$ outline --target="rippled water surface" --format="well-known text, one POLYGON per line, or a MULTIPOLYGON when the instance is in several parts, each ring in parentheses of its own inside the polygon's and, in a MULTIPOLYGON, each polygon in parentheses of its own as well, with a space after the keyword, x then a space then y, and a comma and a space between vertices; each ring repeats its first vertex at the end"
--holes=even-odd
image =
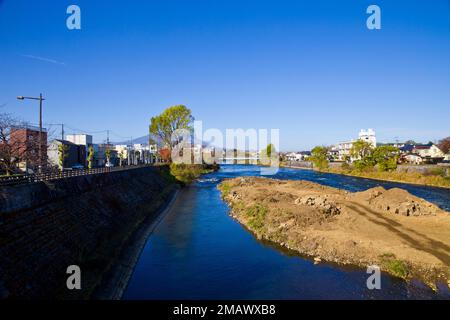
MULTIPOLYGON (((124 299, 367 299, 450 298, 449 290, 442 284, 440 294, 435 294, 429 289, 419 283, 408 284, 403 281, 386 275, 382 275, 382 290, 369 291, 366 286, 367 275, 364 270, 329 264, 314 265, 311 261, 267 243, 260 242, 251 234, 229 216, 227 205, 221 200, 217 185, 224 178, 259 175, 261 168, 254 166, 224 165, 220 171, 205 176, 188 188, 183 189, 173 206, 147 241, 124 296, 124 299)), ((272 178, 314 181, 325 185, 353 191, 359 191, 378 186, 387 188, 400 187, 415 195, 427 199, 450 212, 450 190, 370 180, 304 170, 283 168, 272 178)))

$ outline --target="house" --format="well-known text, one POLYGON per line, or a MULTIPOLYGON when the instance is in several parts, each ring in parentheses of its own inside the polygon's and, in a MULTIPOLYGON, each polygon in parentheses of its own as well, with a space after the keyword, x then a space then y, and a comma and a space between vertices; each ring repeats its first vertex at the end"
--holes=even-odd
POLYGON ((423 159, 419 155, 413 154, 408 154, 406 155, 405 155, 401 158, 406 162, 411 164, 415 164, 418 165, 423 163, 423 159))
POLYGON ((110 144, 106 144, 102 143, 103 144, 95 144, 93 145, 94 151, 94 158, 93 162, 95 167, 103 167, 107 164, 108 160, 107 155, 107 150, 109 150, 110 155, 109 162, 114 165, 118 165, 119 163, 119 157, 114 145, 110 144))
MULTIPOLYGON (((347 141, 339 143, 338 145, 333 147, 332 149, 337 156, 338 160, 343 161, 349 158, 350 158, 351 148, 352 150, 353 145, 357 140, 350 140, 352 141, 347 141)), ((368 130, 361 129, 358 136, 358 140, 360 140, 367 142, 374 148, 378 145, 377 144, 376 134, 374 130, 369 128, 368 130)), ((352 161, 357 159, 351 159, 352 161)))
POLYGON ((411 144, 407 144, 403 145, 403 146, 399 148, 400 153, 403 154, 410 154, 412 153, 415 146, 411 144))
POLYGON ((424 162, 431 163, 435 163, 440 162, 444 159, 445 155, 435 144, 431 143, 424 145, 417 145, 413 147, 412 153, 418 155, 422 158, 424 162))
POLYGON ((93 144, 93 139, 92 135, 82 134, 73 134, 69 135, 66 135, 66 140, 73 143, 77 145, 83 145, 88 147, 89 146, 93 144))
POLYGON ((446 162, 450 162, 450 149, 444 157, 444 161, 446 162))
POLYGON ((311 154, 311 152, 307 151, 302 151, 300 152, 294 152, 288 153, 285 155, 285 159, 288 161, 303 161, 307 159, 311 154))
POLYGON ((40 128, 32 126, 25 125, 23 126, 15 126, 11 127, 10 136, 8 144, 11 149, 11 155, 19 158, 23 160, 19 164, 19 170, 30 173, 36 172, 39 166, 46 167, 47 159, 47 133, 46 129, 42 129, 42 134, 41 141, 39 144, 40 128), (41 145, 41 156, 39 159, 39 145, 41 145))
POLYGON ((54 166, 61 170, 73 167, 84 163, 86 158, 86 151, 84 147, 73 143, 69 141, 65 140, 56 139, 51 142, 47 152, 49 163, 54 166), (62 164, 61 162, 61 153, 64 147, 64 159, 62 164))
POLYGON ((156 162, 157 154, 157 146, 155 145, 138 144, 134 144, 132 150, 133 148, 133 153, 131 161, 131 163, 136 164, 147 164, 154 163, 156 162))
MULTIPOLYGON (((85 152, 86 156, 87 155, 89 151, 89 147, 93 145, 93 139, 92 135, 82 134, 72 134, 66 136, 66 140, 76 145, 80 146, 84 146, 85 152)), ((80 159, 79 165, 80 164, 86 167, 87 165, 87 158, 83 158, 85 159, 80 159)))
POLYGON ((127 164, 128 164, 128 160, 130 156, 130 152, 131 148, 127 145, 115 145, 115 147, 114 148, 117 153, 117 154, 119 161, 119 165, 121 166, 127 164))

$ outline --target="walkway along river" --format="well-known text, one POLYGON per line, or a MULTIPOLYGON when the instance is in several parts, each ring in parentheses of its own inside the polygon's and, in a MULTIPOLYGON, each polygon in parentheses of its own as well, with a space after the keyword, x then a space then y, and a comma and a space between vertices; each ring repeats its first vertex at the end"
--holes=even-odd
MULTIPOLYGON (((197 182, 181 191, 174 205, 147 241, 123 297, 125 299, 371 299, 450 298, 450 293, 446 285, 441 285, 438 294, 416 281, 410 283, 382 274, 382 290, 368 290, 366 286, 367 277, 366 270, 325 263, 316 265, 310 260, 271 244, 261 242, 228 215, 229 207, 221 200, 217 185, 224 178, 259 175, 261 169, 257 166, 225 165, 217 172, 204 176, 197 182)), ((412 185, 384 182, 305 170, 282 168, 273 178, 307 180, 351 191, 359 191, 381 185, 386 188, 401 187, 416 195, 434 203, 450 212, 450 190, 412 185)))

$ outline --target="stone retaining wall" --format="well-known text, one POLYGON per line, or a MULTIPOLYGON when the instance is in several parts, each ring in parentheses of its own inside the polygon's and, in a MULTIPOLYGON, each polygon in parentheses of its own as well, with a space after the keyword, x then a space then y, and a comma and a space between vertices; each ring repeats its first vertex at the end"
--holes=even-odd
POLYGON ((114 264, 114 260, 120 253, 121 249, 143 220, 152 215, 156 216, 178 186, 170 178, 167 167, 149 167, 111 173, 77 177, 33 184, 0 187, 0 298, 10 297, 33 298, 88 298, 102 283, 102 277, 114 264), (79 265, 82 273, 82 291, 69 291, 66 287, 66 270, 69 265, 79 265))

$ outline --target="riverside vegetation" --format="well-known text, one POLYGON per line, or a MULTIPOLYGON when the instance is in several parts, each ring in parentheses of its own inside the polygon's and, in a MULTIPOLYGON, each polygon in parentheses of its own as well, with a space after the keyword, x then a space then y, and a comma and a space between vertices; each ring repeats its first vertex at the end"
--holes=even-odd
POLYGON ((449 214, 436 206, 401 189, 395 188, 388 190, 378 187, 361 192, 352 193, 306 181, 295 181, 248 177, 242 177, 223 181, 218 187, 221 191, 223 199, 228 203, 231 209, 230 214, 259 238, 268 240, 312 258, 317 263, 323 261, 360 266, 364 268, 370 265, 378 265, 385 272, 404 279, 419 279, 436 289, 436 283, 446 283, 450 285, 450 225, 449 214))
POLYGON ((315 147, 309 160, 313 162, 315 169, 324 172, 334 173, 379 180, 417 184, 441 187, 450 188, 450 178, 446 174, 446 169, 438 167, 425 173, 413 172, 402 172, 396 171, 398 162, 399 152, 398 148, 391 146, 378 146, 374 148, 367 142, 359 140, 354 143, 349 155, 356 160, 351 165, 347 158, 340 167, 329 168, 328 148, 323 146, 315 147))

